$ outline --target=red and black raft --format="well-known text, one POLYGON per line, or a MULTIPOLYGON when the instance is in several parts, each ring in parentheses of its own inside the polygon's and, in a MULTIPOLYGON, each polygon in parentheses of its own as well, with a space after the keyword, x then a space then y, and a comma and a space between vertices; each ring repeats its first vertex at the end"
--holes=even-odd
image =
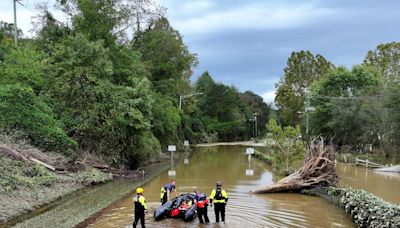
POLYGON ((186 193, 174 198, 158 208, 156 210, 154 213, 154 218, 157 220, 161 220, 165 218, 181 218, 185 221, 191 221, 196 215, 196 211, 197 207, 195 203, 194 202, 195 195, 190 193, 186 193))

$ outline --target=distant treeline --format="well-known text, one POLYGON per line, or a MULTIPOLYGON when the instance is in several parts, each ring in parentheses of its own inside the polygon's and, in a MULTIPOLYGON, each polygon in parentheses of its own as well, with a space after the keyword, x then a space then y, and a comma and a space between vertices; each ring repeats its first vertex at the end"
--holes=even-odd
POLYGON ((57 5, 64 13, 67 22, 58 22, 43 4, 34 22, 36 34, 33 38, 20 40, 18 47, 14 45, 12 35, 13 25, 4 22, 0 23, 0 133, 26 140, 42 149, 62 152, 74 156, 81 151, 96 153, 116 164, 134 168, 142 162, 158 156, 170 144, 181 145, 186 138, 189 142, 248 140, 253 134, 253 113, 258 112, 258 135, 265 134, 270 108, 261 97, 249 91, 241 93, 235 88, 214 81, 207 71, 193 84, 190 80, 193 68, 197 65, 197 56, 189 51, 178 31, 173 28, 165 17, 165 10, 154 1, 146 0, 139 1, 105 0, 58 0, 57 5), (188 94, 202 93, 182 100, 182 110, 179 109, 179 97, 188 94))

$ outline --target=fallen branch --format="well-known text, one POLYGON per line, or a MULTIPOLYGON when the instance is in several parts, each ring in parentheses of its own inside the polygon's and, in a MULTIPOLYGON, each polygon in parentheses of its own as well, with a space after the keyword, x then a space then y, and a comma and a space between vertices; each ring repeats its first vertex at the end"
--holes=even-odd
POLYGON ((298 170, 294 173, 282 179, 275 184, 259 190, 255 191, 256 194, 268 193, 289 192, 296 192, 300 191, 304 189, 308 189, 313 188, 317 186, 334 186, 338 183, 338 178, 334 164, 334 150, 333 146, 325 147, 323 139, 321 139, 312 141, 309 148, 309 153, 305 159, 303 167, 298 170))
POLYGON ((28 159, 40 165, 44 166, 50 170, 55 171, 56 171, 56 168, 53 166, 41 161, 36 159, 32 157, 31 157, 28 159))
POLYGON ((6 156, 12 159, 23 161, 28 161, 28 160, 24 155, 13 149, 7 147, 1 146, 0 147, 0 153, 4 154, 6 156))

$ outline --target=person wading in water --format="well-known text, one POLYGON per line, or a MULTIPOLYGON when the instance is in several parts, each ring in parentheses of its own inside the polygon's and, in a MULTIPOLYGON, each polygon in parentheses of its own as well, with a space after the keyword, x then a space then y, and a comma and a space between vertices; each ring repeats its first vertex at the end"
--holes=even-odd
POLYGON ((225 207, 228 201, 228 196, 225 190, 222 189, 222 185, 221 181, 218 181, 216 184, 216 189, 213 189, 210 196, 210 204, 212 208, 214 202, 214 209, 216 217, 216 221, 218 224, 219 220, 219 215, 221 215, 222 222, 225 223, 225 207))
POLYGON ((177 196, 176 187, 176 181, 172 179, 170 183, 165 185, 166 186, 161 187, 161 192, 160 197, 161 205, 164 205, 168 200, 169 202, 170 198, 171 191, 174 191, 175 197, 177 196))
POLYGON ((209 223, 209 219, 207 213, 208 202, 206 194, 197 190, 198 189, 194 188, 195 197, 194 202, 196 203, 197 207, 198 216, 200 224, 201 223, 209 223), (204 220, 203 222, 203 218, 204 216, 204 220))
POLYGON ((143 195, 143 188, 137 188, 136 191, 137 195, 134 198, 135 216, 135 218, 133 224, 133 228, 136 228, 137 225, 140 219, 141 222, 141 227, 144 228, 145 228, 145 213, 147 213, 147 207, 146 203, 145 198, 143 195))

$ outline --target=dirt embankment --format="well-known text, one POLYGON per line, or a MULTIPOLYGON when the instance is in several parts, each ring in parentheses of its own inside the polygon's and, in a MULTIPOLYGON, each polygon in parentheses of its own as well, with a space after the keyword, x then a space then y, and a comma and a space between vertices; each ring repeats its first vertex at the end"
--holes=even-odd
POLYGON ((108 165, 99 158, 90 154, 85 154, 74 160, 57 153, 47 152, 45 153, 40 150, 25 144, 13 142, 1 136, 0 144, 0 227, 13 224, 24 219, 24 216, 55 201, 60 198, 88 186, 107 182, 116 178, 124 178, 135 179, 142 178, 145 174, 143 170, 131 171, 123 170, 114 168, 108 165))

